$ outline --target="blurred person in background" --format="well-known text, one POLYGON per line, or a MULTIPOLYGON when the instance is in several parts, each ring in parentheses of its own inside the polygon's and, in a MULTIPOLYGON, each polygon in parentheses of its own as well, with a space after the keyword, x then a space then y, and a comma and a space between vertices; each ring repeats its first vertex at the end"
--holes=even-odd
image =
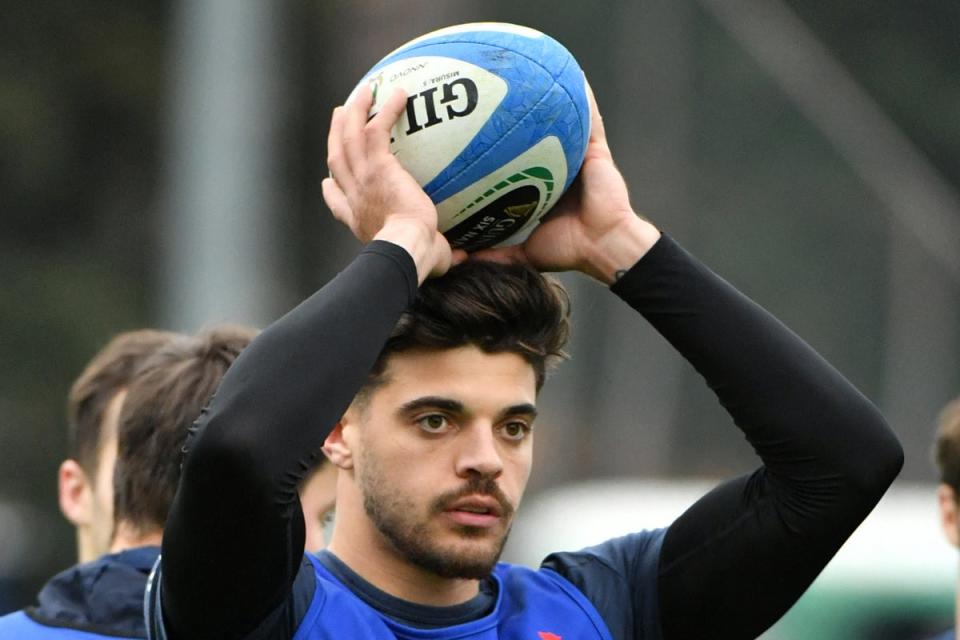
POLYGON ((136 371, 149 356, 179 335, 174 333, 146 329, 118 334, 90 361, 69 391, 67 405, 68 443, 69 457, 61 463, 58 473, 58 491, 60 510, 76 529, 78 563, 86 563, 100 557, 108 551, 113 533, 113 472, 117 449, 117 424, 124 393, 136 371))
POLYGON ((335 514, 337 467, 329 462, 325 455, 317 455, 317 461, 301 482, 299 490, 300 501, 304 516, 305 530, 305 552, 310 553, 318 552, 326 547, 335 514))
POLYGON ((334 110, 328 144, 330 170, 322 191, 331 210, 367 246, 336 278, 262 333, 230 371, 186 447, 182 483, 171 512, 147 604, 149 632, 155 639, 500 638, 532 640, 754 638, 790 608, 882 496, 903 465, 902 449, 874 406, 805 343, 634 212, 622 177, 614 165, 595 104, 586 159, 577 182, 523 244, 478 255, 509 265, 467 259, 438 232, 436 207, 390 152, 390 132, 407 105, 402 91, 389 98, 375 116, 367 118, 373 95, 364 87, 351 105, 334 110), (754 473, 723 483, 664 529, 640 532, 577 552, 552 554, 538 570, 497 562, 531 470, 536 397, 548 362, 561 355, 569 320, 563 288, 536 271, 579 271, 594 278, 641 313, 699 371, 764 462, 754 473), (302 512, 294 508, 297 485, 320 444, 339 469, 334 533, 327 551, 304 557, 302 512))
POLYGON ((143 596, 149 570, 158 556, 164 523, 179 480, 181 450, 190 428, 234 360, 256 334, 252 329, 223 325, 193 336, 146 331, 120 335, 94 359, 74 386, 70 398, 71 425, 77 433, 79 459, 87 459, 99 447, 102 453, 98 471, 91 474, 65 462, 66 470, 61 469, 61 500, 66 513, 82 532, 81 555, 101 553, 95 559, 81 563, 52 578, 41 590, 36 606, 0 618, 0 638, 22 640, 43 639, 146 638, 143 620, 143 596), (91 438, 93 416, 102 414, 101 442, 91 438))
MULTIPOLYGON (((960 548, 960 480, 960 397, 947 405, 940 413, 934 448, 934 460, 939 473, 939 483, 937 494, 942 530, 947 540, 952 546, 960 548)), ((954 640, 956 636, 956 626, 932 639, 933 640, 954 640)), ((960 615, 960 600, 959 598, 955 615, 960 615)))

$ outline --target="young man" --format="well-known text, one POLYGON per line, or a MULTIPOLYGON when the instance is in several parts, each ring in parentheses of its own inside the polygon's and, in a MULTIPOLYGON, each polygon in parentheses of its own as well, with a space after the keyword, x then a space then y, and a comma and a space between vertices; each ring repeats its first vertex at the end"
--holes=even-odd
POLYGON ((118 334, 90 361, 69 391, 67 405, 68 443, 69 457, 61 463, 58 475, 59 504, 64 515, 76 528, 79 563, 86 563, 100 557, 108 551, 113 533, 113 474, 117 444, 117 422, 123 396, 136 371, 148 357, 175 338, 178 334, 153 330, 139 330, 118 334))
POLYGON ((180 453, 193 420, 198 416, 229 366, 255 333, 238 327, 220 327, 193 337, 142 331, 117 337, 95 360, 73 388, 70 414, 82 426, 98 405, 107 404, 102 431, 111 433, 101 456, 102 474, 108 477, 95 491, 103 505, 84 522, 103 535, 103 554, 92 561, 77 565, 52 578, 39 594, 37 606, 0 618, 0 637, 21 640, 120 638, 146 638, 143 620, 143 597, 148 573, 158 555, 164 521, 178 481, 180 453), (124 380, 111 397, 104 389, 109 386, 106 381, 124 380))
MULTIPOLYGON (((941 411, 934 448, 934 459, 939 473, 940 481, 937 494, 943 532, 950 544, 955 547, 960 547, 960 399, 955 399, 941 411)), ((955 628, 947 631, 931 640, 955 640, 955 628)), ((960 595, 958 595, 957 615, 960 616, 960 595)))
POLYGON ((334 111, 328 145, 333 178, 323 181, 324 197, 336 216, 369 246, 334 280, 260 335, 229 372, 187 447, 182 482, 167 525, 161 564, 148 600, 150 633, 173 640, 368 638, 581 640, 591 638, 753 638, 789 608, 880 498, 902 465, 902 449, 873 406, 803 342, 633 212, 624 181, 614 166, 596 108, 586 159, 576 186, 522 245, 478 255, 515 266, 468 261, 439 234, 435 207, 389 151, 390 129, 406 108, 403 93, 392 96, 376 116, 367 118, 372 99, 367 89, 350 106, 334 111), (536 271, 578 270, 604 283, 645 317, 699 370, 765 463, 757 472, 717 487, 666 529, 640 532, 578 552, 552 554, 538 570, 496 563, 530 471, 537 394, 547 363, 562 348, 567 328, 563 293, 536 271), (303 525, 296 501, 296 484, 320 443, 339 471, 336 522, 328 551, 303 558, 303 525))

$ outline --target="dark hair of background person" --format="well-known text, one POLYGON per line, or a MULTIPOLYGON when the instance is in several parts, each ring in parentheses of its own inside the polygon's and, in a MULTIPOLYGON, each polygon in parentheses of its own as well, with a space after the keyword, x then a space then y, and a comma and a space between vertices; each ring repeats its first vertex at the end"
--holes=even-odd
POLYGON ((101 429, 104 412, 115 395, 129 385, 135 372, 148 356, 176 338, 178 334, 170 332, 145 329, 123 333, 116 336, 90 361, 70 389, 67 402, 68 456, 76 460, 91 478, 95 473, 101 445, 101 429))
POLYGON ((221 325, 193 336, 178 338, 158 351, 145 362, 130 386, 121 411, 118 430, 118 453, 114 477, 115 523, 125 523, 142 535, 163 528, 179 479, 182 450, 191 426, 201 413, 229 367, 257 333, 254 329, 230 325, 221 325))

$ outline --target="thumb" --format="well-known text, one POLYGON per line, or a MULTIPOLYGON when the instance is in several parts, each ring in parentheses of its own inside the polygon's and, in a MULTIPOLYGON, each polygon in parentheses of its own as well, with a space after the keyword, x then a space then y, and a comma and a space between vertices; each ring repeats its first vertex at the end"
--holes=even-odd
POLYGON ((600 143, 606 145, 607 141, 602 117, 599 111, 595 96, 589 83, 585 80, 586 91, 591 113, 591 119, 590 142, 600 143))

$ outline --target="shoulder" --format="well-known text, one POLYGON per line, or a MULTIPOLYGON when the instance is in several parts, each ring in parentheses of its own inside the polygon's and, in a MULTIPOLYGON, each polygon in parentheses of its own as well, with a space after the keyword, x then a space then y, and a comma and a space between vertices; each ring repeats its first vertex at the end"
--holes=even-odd
POLYGON ((555 571, 568 578, 595 574, 598 578, 613 579, 617 576, 625 580, 636 574, 656 570, 664 537, 667 528, 637 532, 608 540, 600 544, 572 552, 556 552, 544 559, 542 566, 555 571))
POLYGON ((41 623, 31 618, 27 611, 18 611, 13 613, 0 617, 0 638, 15 638, 19 640, 98 640, 102 639, 125 640, 135 640, 143 636, 122 635, 114 633, 101 633, 73 627, 66 623, 62 625, 41 623))
POLYGON ((659 620, 658 577, 660 553, 666 529, 657 529, 634 533, 574 552, 560 552, 549 555, 542 563, 542 569, 554 572, 574 586, 597 610, 615 637, 631 637, 651 639, 660 637, 659 620))
POLYGON ((21 610, 6 615, 0 616, 0 634, 5 634, 0 637, 4 637, 15 630, 28 627, 36 624, 21 610))
POLYGON ((142 598, 152 556, 140 549, 104 556, 92 562, 74 566, 55 576, 42 588, 38 596, 38 605, 25 611, 26 620, 21 619, 16 623, 28 627, 30 622, 36 627, 33 635, 16 635, 20 637, 97 638, 101 637, 142 638, 144 633, 142 598))

